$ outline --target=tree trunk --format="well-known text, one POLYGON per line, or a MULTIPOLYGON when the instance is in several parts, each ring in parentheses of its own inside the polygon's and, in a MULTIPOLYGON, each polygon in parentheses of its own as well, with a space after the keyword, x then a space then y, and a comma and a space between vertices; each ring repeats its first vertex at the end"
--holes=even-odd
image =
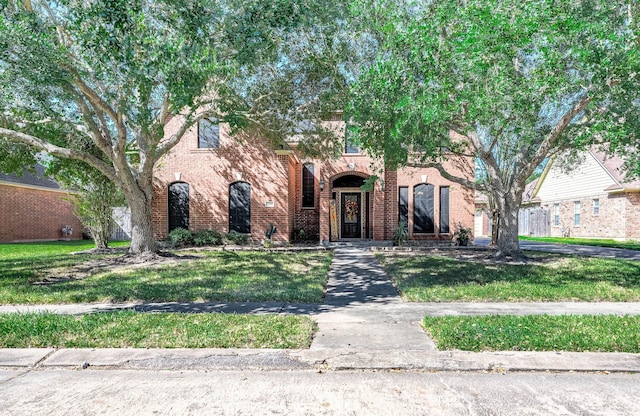
POLYGON ((518 234, 518 213, 520 208, 522 193, 512 189, 511 191, 506 193, 503 198, 497 201, 497 206, 499 215, 498 220, 498 225, 497 246, 500 256, 519 258, 523 256, 519 245, 518 234))
POLYGON ((131 245, 129 250, 129 254, 136 255, 146 253, 156 253, 158 249, 154 235, 151 208, 151 204, 147 205, 144 201, 134 201, 128 200, 131 211, 132 235, 131 245))
POLYGON ((91 200, 93 199, 94 205, 92 210, 95 218, 92 218, 89 229, 97 249, 107 249, 113 222, 113 210, 112 205, 113 199, 112 195, 105 195, 106 192, 116 193, 116 186, 111 181, 101 183, 103 187, 104 192, 102 191, 100 200, 96 200, 96 198, 90 198, 90 199, 84 203, 91 203, 91 200), (105 184, 107 189, 104 189, 105 184))
POLYGON ((96 246, 96 249, 107 249, 108 247, 109 230, 101 227, 96 227, 90 230, 91 231, 91 235, 96 246))
POLYGON ((153 228, 152 211, 153 188, 150 179, 147 184, 142 184, 138 182, 127 184, 121 187, 123 191, 126 201, 131 211, 131 223, 132 227, 131 238, 131 244, 129 251, 129 255, 138 255, 146 253, 157 253, 159 250, 156 242, 153 228))

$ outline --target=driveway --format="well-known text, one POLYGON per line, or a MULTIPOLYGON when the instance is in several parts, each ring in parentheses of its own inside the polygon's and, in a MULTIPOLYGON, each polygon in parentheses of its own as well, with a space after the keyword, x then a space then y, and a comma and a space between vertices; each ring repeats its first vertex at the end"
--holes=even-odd
MULTIPOLYGON (((571 254, 595 257, 613 258, 635 260, 640 261, 640 251, 614 248, 561 244, 532 241, 520 241, 520 247, 524 250, 538 251, 567 254, 571 254)), ((490 242, 490 238, 479 237, 475 239, 475 246, 488 246, 490 242)))

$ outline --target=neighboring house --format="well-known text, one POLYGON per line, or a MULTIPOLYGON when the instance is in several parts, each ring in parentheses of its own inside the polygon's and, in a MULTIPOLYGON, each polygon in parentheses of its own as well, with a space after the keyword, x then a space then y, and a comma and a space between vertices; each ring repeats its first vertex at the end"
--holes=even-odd
MULTIPOLYGON (((345 142, 343 155, 336 160, 324 161, 300 157, 296 151, 296 142, 290 142, 275 151, 269 144, 255 140, 241 141, 229 136, 227 126, 204 120, 192 129, 174 149, 159 162, 156 171, 156 193, 154 197, 154 224, 157 237, 162 238, 177 227, 194 230, 211 229, 226 232, 233 230, 250 235, 251 241, 258 242, 266 238, 265 233, 273 225, 277 230, 272 239, 278 241, 291 241, 302 239, 324 242, 343 240, 391 240, 400 220, 408 223, 410 239, 449 240, 459 223, 466 227, 473 226, 473 191, 446 180, 434 169, 411 169, 374 171, 371 158, 345 142), (370 192, 361 190, 364 180, 375 174, 382 178, 370 192)), ((164 127, 169 136, 178 124, 174 118, 164 127)), ((470 167, 468 178, 473 178, 473 164, 467 163, 470 167)), ((342 128, 342 122, 336 122, 336 128, 342 128)))
POLYGON ((558 158, 551 159, 539 179, 528 186, 523 197, 523 209, 531 215, 540 215, 540 222, 546 217, 550 236, 560 236, 629 239, 640 239, 640 181, 626 181, 622 159, 594 150, 585 152, 581 156, 577 166, 569 170, 562 168, 558 158))
POLYGON ((474 235, 476 237, 486 237, 491 235, 492 226, 491 221, 491 215, 489 207, 489 201, 487 195, 477 190, 475 192, 475 196, 474 235))
POLYGON ((57 183, 44 175, 44 166, 36 165, 34 174, 27 172, 20 176, 0 173, 0 242, 44 241, 62 239, 82 239, 82 225, 78 219, 73 213, 73 208, 70 202, 66 200, 67 192, 60 189, 57 183), (72 230, 71 235, 67 232, 72 230))

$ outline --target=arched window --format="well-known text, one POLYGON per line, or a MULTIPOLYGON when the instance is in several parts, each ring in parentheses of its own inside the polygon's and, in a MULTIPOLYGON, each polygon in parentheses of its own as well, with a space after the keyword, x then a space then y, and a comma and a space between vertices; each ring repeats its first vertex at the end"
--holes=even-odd
POLYGON ((241 233, 251 233, 251 187, 249 183, 245 182, 235 182, 229 186, 229 230, 241 233))
POLYGON ((333 188, 350 187, 360 187, 364 185, 364 178, 354 175, 348 175, 340 177, 333 182, 333 188))
POLYGON ((169 232, 170 232, 177 228, 189 229, 189 184, 182 182, 177 182, 170 185, 168 189, 168 212, 169 232))
POLYGON ((414 187, 414 216, 413 229, 414 233, 435 233, 434 220, 434 186, 430 184, 419 184, 414 187))

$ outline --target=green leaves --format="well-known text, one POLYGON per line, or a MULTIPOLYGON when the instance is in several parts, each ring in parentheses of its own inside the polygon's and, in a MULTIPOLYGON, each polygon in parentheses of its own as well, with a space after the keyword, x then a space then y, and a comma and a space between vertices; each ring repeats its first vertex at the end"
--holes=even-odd
MULTIPOLYGON (((635 150, 640 143, 640 67, 638 59, 638 24, 632 17, 638 15, 639 4, 625 0, 585 0, 577 2, 501 0, 435 0, 418 9, 412 2, 400 0, 378 1, 354 0, 354 8, 364 15, 354 26, 373 34, 379 42, 376 57, 351 86, 346 116, 357 128, 363 148, 392 168, 409 164, 434 164, 446 170, 444 147, 453 155, 475 154, 480 189, 492 193, 491 200, 498 202, 510 199, 510 209, 518 209, 526 180, 548 156, 569 148, 584 149, 595 143, 608 142, 619 151, 623 149, 636 158, 636 172, 640 173, 640 158, 635 150)), ((499 226, 517 248, 517 232, 510 223, 499 226)), ((447 175, 453 180, 466 185, 468 178, 447 175)), ((500 212, 501 219, 514 216, 514 212, 500 212)))
MULTIPOLYGON (((639 69, 632 50, 635 39, 626 22, 627 1, 614 2, 594 0, 558 5, 554 2, 537 1, 533 2, 472 0, 447 2, 436 1, 422 13, 415 16, 387 13, 385 17, 393 20, 393 26, 401 30, 389 31, 390 22, 373 22, 372 30, 380 34, 383 42, 376 64, 360 78, 353 88, 350 115, 361 125, 372 119, 380 120, 375 129, 362 131, 372 139, 363 140, 378 149, 399 134, 407 141, 421 144, 435 137, 446 137, 451 127, 465 134, 475 130, 477 125, 487 126, 490 136, 499 135, 499 142, 515 134, 520 142, 526 144, 528 158, 534 155, 537 145, 543 142, 548 131, 540 127, 540 112, 551 104, 576 101, 576 94, 585 91, 598 103, 619 101, 622 90, 611 87, 612 74, 626 81, 633 79, 631 67, 639 69), (399 113, 400 119, 389 117, 389 113, 399 113)), ((558 146, 567 146, 579 130, 588 126, 574 123, 558 139, 558 146)), ((597 117, 591 108, 586 115, 590 126, 614 121, 604 116, 597 117)), ((376 8, 377 3, 371 3, 374 13, 384 13, 376 8)), ((628 121, 638 117, 627 110, 628 121)))

